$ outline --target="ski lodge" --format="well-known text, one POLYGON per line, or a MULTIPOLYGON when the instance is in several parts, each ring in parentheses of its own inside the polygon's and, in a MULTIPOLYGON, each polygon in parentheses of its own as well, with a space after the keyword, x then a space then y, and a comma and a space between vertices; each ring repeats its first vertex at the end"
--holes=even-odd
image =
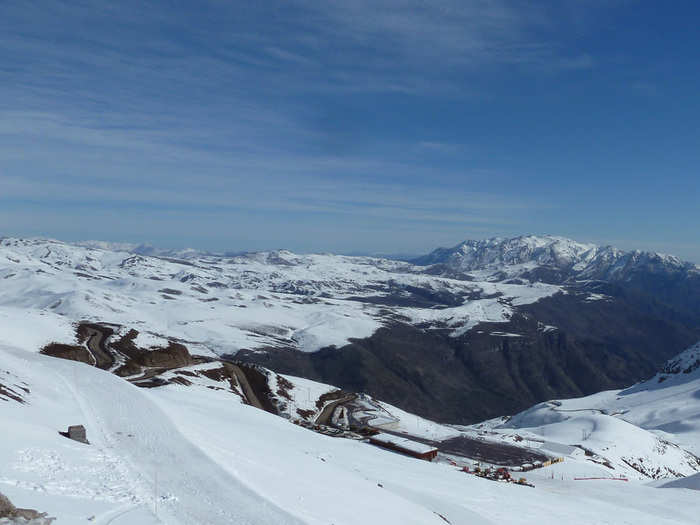
POLYGON ((404 438, 385 433, 379 433, 368 438, 369 442, 375 445, 398 452, 417 458, 430 461, 436 457, 438 452, 437 448, 421 443, 404 438))

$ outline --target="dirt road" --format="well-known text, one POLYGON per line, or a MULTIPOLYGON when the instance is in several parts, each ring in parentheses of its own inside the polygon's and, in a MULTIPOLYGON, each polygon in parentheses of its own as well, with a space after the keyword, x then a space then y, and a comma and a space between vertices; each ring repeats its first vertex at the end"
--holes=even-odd
POLYGON ((320 414, 316 417, 315 423, 318 424, 326 425, 331 417, 335 408, 342 404, 347 403, 357 398, 356 394, 348 394, 348 395, 328 403, 322 410, 320 414))
POLYGON ((262 410, 266 410, 255 393, 242 369, 237 365, 231 363, 231 369, 243 391, 243 393, 250 405, 262 410))
POLYGON ((114 360, 111 354, 105 349, 105 344, 107 336, 95 326, 91 326, 87 328, 88 338, 86 343, 89 350, 95 360, 95 366, 102 369, 107 370, 114 364, 114 360))

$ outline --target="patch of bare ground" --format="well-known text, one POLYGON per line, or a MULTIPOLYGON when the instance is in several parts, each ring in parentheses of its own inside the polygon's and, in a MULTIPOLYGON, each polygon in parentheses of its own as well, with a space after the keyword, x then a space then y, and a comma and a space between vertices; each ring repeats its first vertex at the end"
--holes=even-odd
POLYGON ((119 339, 113 342, 110 346, 112 350, 121 353, 125 358, 124 364, 116 370, 115 374, 124 377, 134 376, 143 372, 145 368, 160 368, 168 370, 195 364, 195 360, 184 345, 169 340, 168 347, 157 347, 146 349, 138 347, 134 342, 139 332, 132 329, 119 339))
MULTIPOLYGON (((21 394, 17 392, 11 388, 0 383, 0 400, 7 401, 12 400, 24 404, 25 402, 21 394)), ((27 391, 25 392, 29 393, 28 389, 22 389, 27 391)))
POLYGON ((171 383, 175 383, 180 384, 185 386, 189 386, 192 385, 192 382, 180 376, 176 376, 178 377, 173 377, 170 381, 171 383))
POLYGON ((192 377, 197 377, 198 374, 194 373, 194 372, 186 370, 177 370, 173 373, 180 375, 182 375, 192 377))
POLYGON ((319 410, 323 408, 327 402, 337 400, 347 396, 348 392, 345 392, 341 390, 336 390, 322 394, 316 402, 316 406, 319 410))
POLYGON ((268 383, 267 373, 263 368, 256 365, 239 363, 235 364, 245 376, 255 397, 257 398, 263 410, 274 414, 278 414, 278 410, 274 401, 274 397, 268 383))
POLYGON ((48 344, 41 349, 40 353, 46 355, 58 358, 82 362, 87 364, 94 365, 95 361, 87 348, 83 346, 63 344, 54 342, 48 344))
POLYGON ((293 384, 282 376, 276 374, 277 385, 277 389, 276 394, 279 396, 288 400, 292 400, 289 392, 293 388, 293 384))
POLYGON ((200 375, 217 382, 228 382, 230 391, 238 395, 243 398, 244 397, 239 384, 232 365, 228 363, 222 363, 221 367, 210 369, 197 371, 196 375, 200 375))

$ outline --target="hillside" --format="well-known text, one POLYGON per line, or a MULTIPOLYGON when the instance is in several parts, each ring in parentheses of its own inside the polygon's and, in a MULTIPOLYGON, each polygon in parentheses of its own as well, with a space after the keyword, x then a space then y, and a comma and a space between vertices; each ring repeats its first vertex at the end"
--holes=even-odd
MULTIPOLYGON (((611 470, 628 476, 662 478, 679 475, 695 477, 694 473, 700 466, 700 364, 700 342, 667 362, 655 376, 630 388, 603 392, 581 398, 551 400, 537 405, 512 417, 499 418, 474 426, 472 430, 486 431, 495 439, 511 440, 515 435, 541 443, 541 447, 569 447, 586 451, 590 462, 608 466, 611 470)), ((682 481, 670 486, 684 486, 682 481)))
MULTIPOLYGON (((98 367, 42 355, 4 344, 0 346, 0 375, 6 395, 0 394, 0 424, 4 430, 0 452, 0 490, 18 507, 37 509, 56 518, 55 525, 84 522, 139 525, 213 523, 394 524, 541 523, 546 520, 585 524, 602 522, 614 515, 617 523, 695 523, 696 492, 675 488, 653 488, 644 481, 576 481, 577 473, 598 474, 608 469, 571 455, 562 464, 524 473, 536 488, 489 480, 461 472, 454 460, 473 467, 474 462, 443 453, 433 463, 410 458, 355 439, 333 438, 291 423, 286 418, 255 408, 240 381, 219 376, 220 362, 191 363, 159 374, 162 381, 146 389, 98 367), (58 434, 75 423, 85 425, 89 444, 77 443, 58 434)), ((462 434, 459 430, 438 425, 369 398, 361 398, 361 410, 373 425, 447 442, 462 434)), ((320 398, 337 399, 335 387, 272 374, 267 380, 278 402, 286 400, 289 411, 309 409, 317 415, 320 398)), ((677 470, 678 455, 656 455, 677 470)), ((624 440, 630 433, 613 430, 605 435, 624 440)))

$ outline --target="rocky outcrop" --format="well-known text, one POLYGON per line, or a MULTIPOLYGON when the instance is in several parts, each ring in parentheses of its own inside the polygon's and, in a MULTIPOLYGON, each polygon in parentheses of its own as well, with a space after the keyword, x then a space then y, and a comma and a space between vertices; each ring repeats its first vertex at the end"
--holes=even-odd
POLYGON ((85 444, 90 444, 87 438, 86 428, 82 425, 73 425, 69 426, 67 432, 58 432, 63 436, 75 441, 85 444))
POLYGON ((88 364, 94 364, 91 354, 85 346, 71 345, 59 343, 50 343, 42 348, 41 352, 42 354, 63 359, 77 361, 88 364))
POLYGON ((13 525, 49 525, 56 519, 49 516, 45 513, 41 513, 35 510, 31 509, 16 508, 7 497, 0 493, 0 525, 4 524, 13 525))

